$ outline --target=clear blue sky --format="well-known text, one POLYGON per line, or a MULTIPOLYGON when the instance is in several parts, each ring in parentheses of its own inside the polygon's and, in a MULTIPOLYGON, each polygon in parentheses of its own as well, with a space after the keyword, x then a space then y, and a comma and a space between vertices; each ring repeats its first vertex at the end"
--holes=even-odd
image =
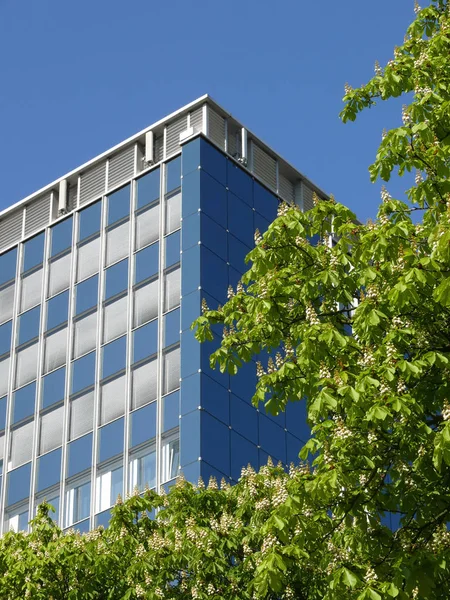
MULTIPOLYGON (((412 0, 321 0, 230 0, 221 3, 214 0, 76 0, 0 0, 0 210, 15 202, 172 111, 205 93, 209 94, 318 185, 352 208, 362 220, 375 215, 381 185, 370 183, 367 168, 375 156, 383 127, 397 126, 400 122, 401 101, 375 107, 353 124, 343 125, 338 119, 345 81, 356 87, 371 77, 375 58, 384 64, 392 55, 394 45, 401 44, 407 26, 414 16, 412 0)), ((405 180, 387 186, 399 198, 407 186, 405 180)))

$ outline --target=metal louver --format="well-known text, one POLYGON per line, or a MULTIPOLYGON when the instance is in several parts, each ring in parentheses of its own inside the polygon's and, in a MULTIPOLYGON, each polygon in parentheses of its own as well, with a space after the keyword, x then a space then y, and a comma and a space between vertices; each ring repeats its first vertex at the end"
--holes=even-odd
POLYGON ((108 174, 108 190, 133 177, 134 173, 134 160, 135 146, 131 145, 109 159, 108 174))
POLYGON ((78 182, 76 181, 72 183, 69 183, 68 196, 68 206, 66 210, 71 211, 77 207, 78 193, 78 182))
POLYGON ((187 115, 184 116, 169 124, 166 128, 166 142, 165 157, 167 158, 178 151, 180 147, 180 133, 186 130, 187 126, 187 115))
POLYGON ((208 106, 208 137, 214 142, 222 149, 225 150, 225 119, 210 108, 208 106))
POLYGON ((287 178, 281 174, 279 176, 279 189, 278 191, 281 198, 290 203, 294 203, 295 194, 294 191, 294 184, 287 178))
POLYGON ((102 162, 83 173, 80 178, 80 187, 79 202, 80 206, 86 204, 88 201, 104 194, 105 190, 106 166, 106 162, 102 162))
POLYGON ((253 150, 253 172, 262 182, 275 191, 277 190, 277 161, 260 148, 254 143, 252 144, 253 150))
POLYGON ((155 137, 154 143, 155 145, 155 158, 156 162, 159 162, 163 160, 164 156, 164 141, 163 136, 159 136, 161 137, 155 137))
POLYGON ((193 129, 194 133, 202 132, 203 128, 203 106, 201 106, 196 109, 190 113, 190 125, 193 129))
POLYGON ((50 192, 45 195, 32 201, 30 205, 26 206, 25 213, 25 236, 29 235, 49 224, 50 218, 50 212, 51 194, 50 192))
POLYGON ((313 192, 311 188, 310 188, 303 182, 302 186, 303 188, 303 211, 306 211, 312 209, 314 205, 313 200, 313 192))
POLYGON ((0 221, 0 250, 7 247, 15 242, 17 242, 22 238, 23 211, 21 210, 6 217, 0 221))

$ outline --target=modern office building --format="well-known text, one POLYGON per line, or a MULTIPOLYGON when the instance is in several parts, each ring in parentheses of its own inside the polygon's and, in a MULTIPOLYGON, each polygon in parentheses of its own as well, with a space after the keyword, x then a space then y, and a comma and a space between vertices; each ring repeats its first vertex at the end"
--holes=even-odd
POLYGON ((256 382, 255 363, 246 365, 234 378, 209 369, 209 355, 220 341, 199 346, 189 325, 200 314, 202 297, 212 307, 225 302, 229 284, 235 287, 245 269, 244 258, 253 246, 254 230, 264 231, 276 215, 279 198, 307 209, 312 206, 312 193, 324 194, 206 95, 0 213, 0 448, 1 530, 24 529, 44 497, 56 507, 59 524, 84 531, 99 524, 106 524, 118 494, 170 485, 181 468, 190 481, 211 476, 237 481, 242 466, 250 463, 257 468, 270 456, 285 463, 296 459, 306 428, 303 403, 291 404, 286 413, 275 418, 253 408, 250 402, 256 382))

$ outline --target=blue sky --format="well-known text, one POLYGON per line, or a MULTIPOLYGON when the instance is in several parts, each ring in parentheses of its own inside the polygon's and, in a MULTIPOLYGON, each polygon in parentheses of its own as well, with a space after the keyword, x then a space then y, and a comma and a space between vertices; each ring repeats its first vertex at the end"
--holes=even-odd
MULTIPOLYGON (((0 210, 15 202, 181 106, 208 92, 211 96, 317 184, 353 209, 361 220, 375 216, 381 184, 370 184, 367 168, 375 156, 383 127, 389 128, 401 124, 401 100, 379 105, 362 115, 356 123, 344 125, 338 119, 345 81, 356 87, 371 78, 375 59, 383 63, 391 58, 394 45, 401 44, 407 26, 413 18, 413 0, 339 1, 267 0, 229 0, 225 3, 212 0, 127 0, 78 0, 74 3, 57 0, 0 0, 0 210)), ((392 196, 401 197, 408 184, 404 179, 387 184, 392 196)))

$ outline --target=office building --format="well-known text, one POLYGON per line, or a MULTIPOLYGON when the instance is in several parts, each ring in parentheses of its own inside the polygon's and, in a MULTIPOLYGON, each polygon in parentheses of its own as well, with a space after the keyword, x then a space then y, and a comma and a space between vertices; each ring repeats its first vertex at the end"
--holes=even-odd
POLYGON ((209 355, 221 340, 199 346, 189 325, 200 314, 202 297, 213 307, 226 301, 228 285, 235 287, 245 269, 244 258, 253 246, 255 228, 263 232, 276 215, 278 199, 311 208, 313 191, 323 193, 206 95, 0 213, 0 376, 1 530, 25 529, 37 506, 44 498, 55 506, 58 521, 64 528, 75 527, 83 532, 107 521, 118 494, 170 485, 181 468, 187 479, 196 482, 199 476, 237 481, 242 466, 266 464, 268 456, 286 463, 296 459, 306 428, 303 403, 289 405, 287 413, 274 418, 252 407, 250 401, 256 382, 255 363, 246 364, 235 378, 209 369, 209 355))

